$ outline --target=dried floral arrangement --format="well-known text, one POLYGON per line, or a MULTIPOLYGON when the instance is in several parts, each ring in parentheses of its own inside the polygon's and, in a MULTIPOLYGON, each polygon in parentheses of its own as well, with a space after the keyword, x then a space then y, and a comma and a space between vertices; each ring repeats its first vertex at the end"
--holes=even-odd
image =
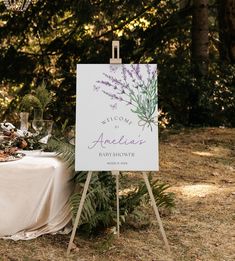
POLYGON ((19 149, 25 149, 29 150, 40 149, 42 148, 42 144, 38 141, 41 139, 40 135, 35 135, 27 131, 22 131, 18 129, 12 124, 8 122, 3 122, 5 123, 0 123, 0 131, 2 131, 3 136, 2 134, 0 141, 0 150, 14 153, 15 152, 19 149))

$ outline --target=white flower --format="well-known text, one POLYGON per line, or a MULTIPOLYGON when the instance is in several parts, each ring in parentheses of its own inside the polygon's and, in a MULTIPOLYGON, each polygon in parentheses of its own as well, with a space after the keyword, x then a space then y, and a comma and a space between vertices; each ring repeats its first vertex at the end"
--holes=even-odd
POLYGON ((8 122, 3 122, 5 123, 1 123, 0 125, 3 131, 11 131, 13 129, 14 131, 15 127, 13 124, 12 124, 8 122))

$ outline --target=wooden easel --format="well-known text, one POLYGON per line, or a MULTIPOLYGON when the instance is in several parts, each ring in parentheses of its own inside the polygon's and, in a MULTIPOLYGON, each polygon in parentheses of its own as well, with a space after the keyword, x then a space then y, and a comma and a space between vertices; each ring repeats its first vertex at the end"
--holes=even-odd
MULTIPOLYGON (((171 255, 171 252, 169 244, 163 226, 159 213, 158 209, 152 190, 148 177, 146 172, 142 172, 143 176, 151 201, 156 217, 157 221, 159 225, 160 231, 167 250, 168 254, 171 255)), ((67 256, 69 255, 71 250, 75 235, 77 227, 79 223, 80 218, 86 197, 90 182, 92 175, 92 171, 89 171, 87 175, 86 181, 84 187, 80 203, 78 209, 76 217, 74 223, 72 232, 67 250, 67 256)), ((112 175, 116 175, 116 184, 117 216, 117 236, 119 239, 120 235, 120 216, 119 209, 120 211, 119 204, 119 171, 112 171, 112 175)), ((112 44, 112 57, 110 60, 110 64, 120 64, 122 63, 122 59, 120 58, 120 54, 119 41, 113 41, 112 44)))

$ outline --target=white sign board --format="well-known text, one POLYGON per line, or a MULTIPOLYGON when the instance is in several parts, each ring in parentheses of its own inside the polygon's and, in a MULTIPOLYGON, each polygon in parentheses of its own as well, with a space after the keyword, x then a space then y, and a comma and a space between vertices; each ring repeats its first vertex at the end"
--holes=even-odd
POLYGON ((76 151, 75 170, 80 171, 158 171, 158 137, 157 114, 157 66, 153 64, 86 64, 77 64, 77 71, 76 134, 76 151))

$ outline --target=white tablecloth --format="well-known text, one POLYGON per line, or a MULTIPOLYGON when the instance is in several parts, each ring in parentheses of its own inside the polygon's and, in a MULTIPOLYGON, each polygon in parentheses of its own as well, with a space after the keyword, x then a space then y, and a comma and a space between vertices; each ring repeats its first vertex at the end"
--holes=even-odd
POLYGON ((6 237, 14 240, 23 239, 31 239, 47 233, 54 233, 60 230, 67 225, 71 218, 69 205, 68 201, 72 191, 72 184, 68 181, 71 177, 69 172, 61 161, 55 157, 42 156, 36 157, 32 157, 26 156, 22 159, 12 162, 0 163, 0 237, 6 237))

